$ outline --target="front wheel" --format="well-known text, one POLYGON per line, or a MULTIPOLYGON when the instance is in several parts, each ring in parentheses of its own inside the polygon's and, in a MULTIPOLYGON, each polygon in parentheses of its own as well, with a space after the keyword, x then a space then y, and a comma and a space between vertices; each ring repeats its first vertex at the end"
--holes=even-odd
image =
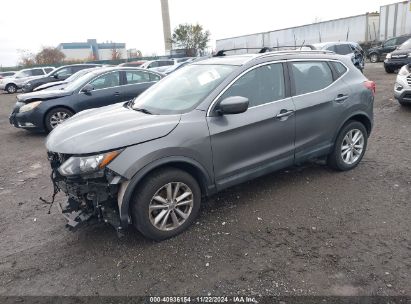
POLYGON ((54 108, 48 112, 45 118, 45 126, 47 131, 50 132, 60 124, 62 123, 69 118, 75 114, 71 111, 65 108, 54 108))
POLYGON ((15 84, 8 84, 6 88, 7 93, 11 94, 16 93, 18 88, 17 87, 15 84))
POLYGON ((147 176, 142 183, 136 190, 134 200, 132 204, 131 210, 133 225, 146 237, 158 241, 173 237, 177 235, 189 227, 197 216, 200 208, 201 200, 201 190, 196 180, 188 173, 179 169, 173 168, 166 168, 155 171, 147 176))
POLYGON ((375 63, 377 63, 379 60, 378 54, 374 53, 370 55, 370 62, 375 63))
POLYGON ((366 128, 363 124, 357 121, 350 121, 342 128, 335 142, 334 148, 332 153, 328 157, 328 165, 332 168, 339 171, 345 171, 350 170, 356 167, 359 163, 364 155, 366 150, 368 137, 366 128))

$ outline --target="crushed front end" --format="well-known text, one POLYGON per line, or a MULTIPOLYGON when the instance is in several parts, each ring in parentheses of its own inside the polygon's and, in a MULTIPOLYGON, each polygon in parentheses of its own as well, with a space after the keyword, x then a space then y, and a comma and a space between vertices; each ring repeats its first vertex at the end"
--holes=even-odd
MULTIPOLYGON (((58 153, 48 152, 48 158, 51 164, 52 172, 51 178, 56 192, 60 191, 65 193, 68 198, 66 202, 58 204, 59 209, 67 220, 67 227, 72 229, 78 227, 82 224, 93 219, 110 224, 121 234, 123 230, 120 220, 117 200, 119 191, 121 184, 124 180, 118 175, 104 166, 112 159, 100 166, 104 158, 99 155, 91 156, 76 156, 58 153), (67 163, 70 165, 78 159, 77 163, 81 166, 89 160, 94 159, 101 162, 97 166, 93 167, 85 172, 76 171, 73 169, 67 169, 67 163)), ((108 154, 100 154, 104 156, 108 154)))

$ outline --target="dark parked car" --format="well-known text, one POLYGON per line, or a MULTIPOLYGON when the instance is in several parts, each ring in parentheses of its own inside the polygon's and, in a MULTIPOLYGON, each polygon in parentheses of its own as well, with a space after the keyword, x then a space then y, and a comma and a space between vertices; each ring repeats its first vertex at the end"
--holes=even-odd
POLYGON ((385 41, 379 46, 373 47, 367 50, 367 58, 372 62, 374 63, 385 60, 387 54, 392 52, 397 49, 396 48, 402 44, 407 40, 411 38, 411 35, 402 35, 404 36, 400 36, 392 38, 391 38, 385 41))
POLYGON ((375 83, 369 80, 356 68, 348 57, 322 51, 289 51, 217 57, 191 64, 169 75, 131 102, 80 113, 58 127, 48 136, 46 145, 53 172, 52 176, 54 187, 68 194, 68 200, 60 205, 64 215, 74 227, 86 220, 94 218, 110 223, 120 232, 131 223, 147 237, 157 240, 166 239, 184 231, 195 219, 199 211, 202 198, 226 188, 312 158, 325 157, 332 168, 343 171, 355 168, 360 162, 367 148, 367 141, 372 129, 375 83))
POLYGON ((163 77, 163 75, 155 72, 136 68, 107 67, 98 69, 85 75, 70 83, 62 90, 47 90, 23 94, 18 95, 16 104, 10 116, 10 123, 18 128, 45 131, 50 131, 70 117, 83 110, 105 106, 125 101, 131 100, 163 77))
POLYGON ((398 69, 405 65, 411 63, 411 39, 409 39, 401 45, 394 51, 388 54, 387 55, 385 60, 384 61, 384 67, 386 72, 389 73, 393 73, 398 69))
POLYGON ((30 80, 24 84, 22 88, 23 92, 28 93, 26 92, 31 92, 37 87, 46 83, 54 82, 59 81, 63 81, 75 73, 83 69, 91 68, 96 67, 101 67, 101 64, 76 64, 70 65, 60 67, 54 70, 50 73, 42 77, 30 80))
POLYGON ((89 68, 81 70, 75 73, 69 77, 65 80, 46 83, 37 87, 33 89, 33 92, 35 92, 43 90, 48 90, 52 89, 55 90, 59 89, 63 89, 71 82, 96 69, 98 69, 101 67, 95 67, 93 68, 89 68))
POLYGON ((340 55, 344 55, 349 56, 356 67, 362 72, 364 68, 365 64, 365 54, 363 50, 359 44, 355 42, 327 42, 325 43, 320 43, 309 45, 310 48, 319 50, 320 49, 325 50, 332 51, 340 55))

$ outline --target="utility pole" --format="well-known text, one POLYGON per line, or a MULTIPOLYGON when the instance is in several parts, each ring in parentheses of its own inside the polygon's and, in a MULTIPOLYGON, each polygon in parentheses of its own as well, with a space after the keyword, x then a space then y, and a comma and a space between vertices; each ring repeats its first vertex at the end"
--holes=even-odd
POLYGON ((166 53, 170 52, 172 48, 171 41, 170 43, 171 35, 170 20, 169 9, 168 0, 161 0, 162 21, 163 23, 163 32, 165 48, 166 53))

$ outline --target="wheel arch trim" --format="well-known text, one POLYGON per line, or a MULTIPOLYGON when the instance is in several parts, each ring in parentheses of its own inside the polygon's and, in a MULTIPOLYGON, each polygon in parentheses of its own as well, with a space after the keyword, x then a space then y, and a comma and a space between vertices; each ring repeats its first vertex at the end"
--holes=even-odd
POLYGON ((118 198, 119 213, 121 224, 124 228, 131 223, 130 216, 130 205, 134 191, 140 182, 150 173, 162 167, 167 167, 167 166, 179 168, 193 175, 193 173, 183 167, 187 165, 198 172, 192 176, 196 179, 204 195, 210 195, 216 192, 215 189, 215 184, 206 170, 201 164, 192 158, 181 156, 171 156, 156 160, 148 164, 140 170, 129 180, 123 183, 125 188, 119 190, 121 194, 118 198))

